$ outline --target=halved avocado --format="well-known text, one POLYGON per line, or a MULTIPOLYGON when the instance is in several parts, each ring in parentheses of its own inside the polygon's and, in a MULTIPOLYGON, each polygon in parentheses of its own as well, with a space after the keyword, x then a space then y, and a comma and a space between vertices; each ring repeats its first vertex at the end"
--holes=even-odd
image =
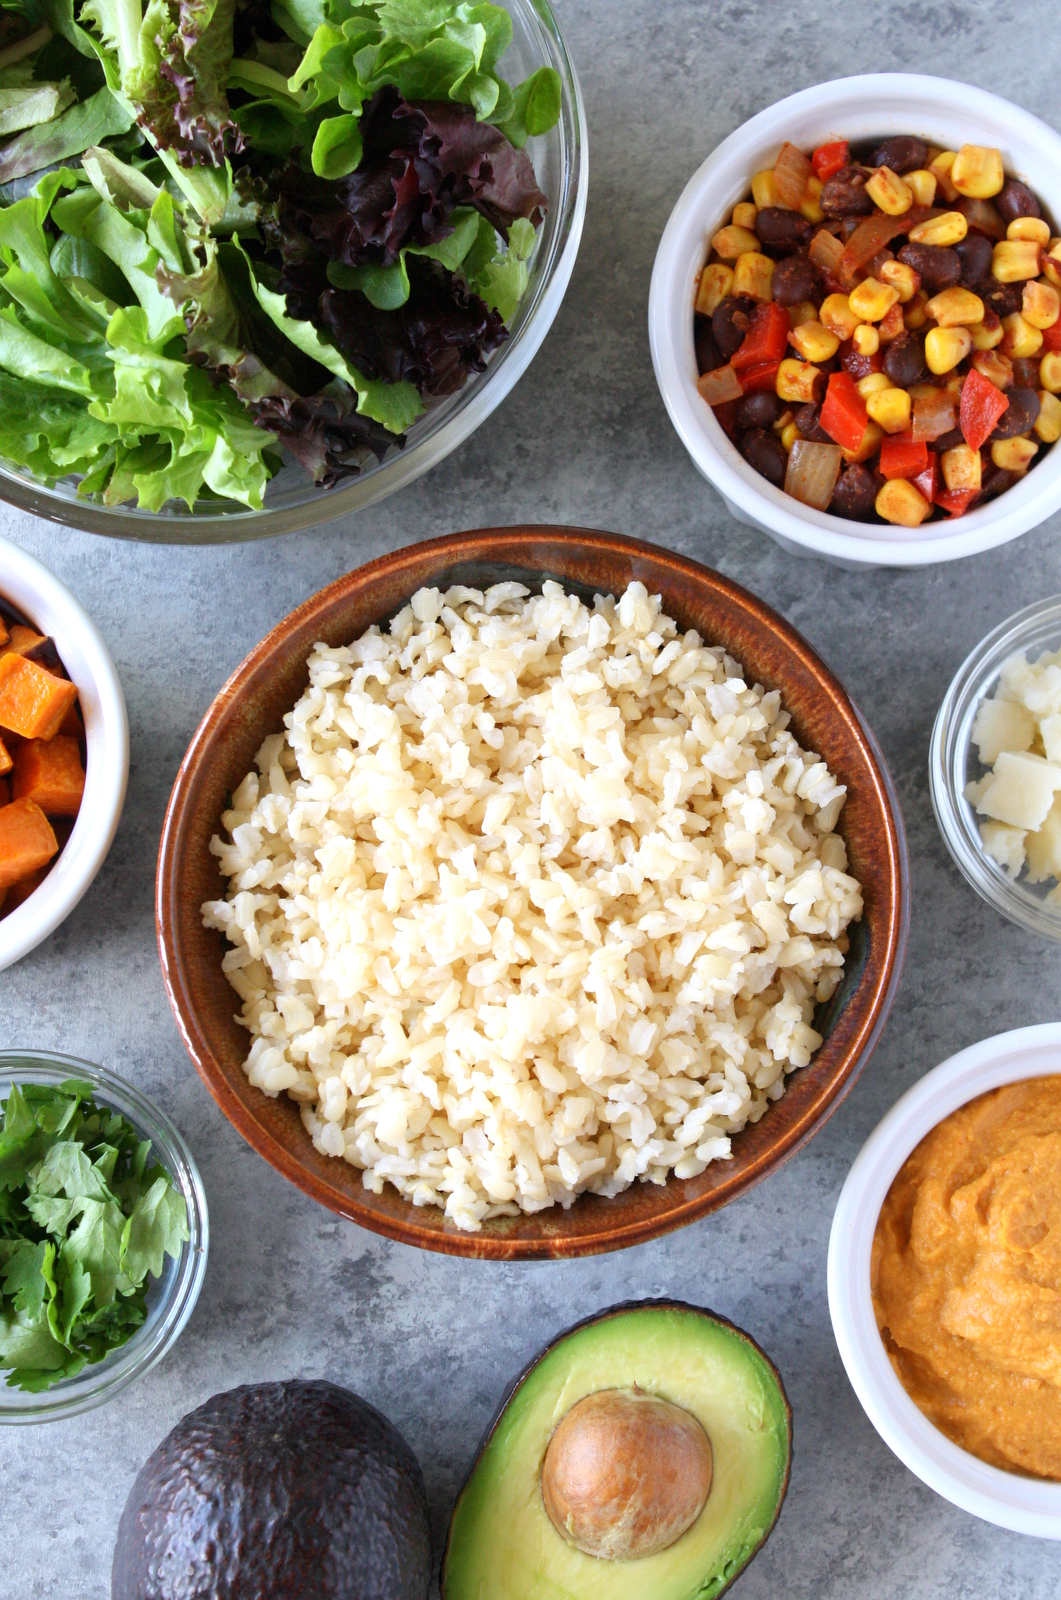
POLYGON ((752 1339, 731 1323, 702 1309, 669 1300, 619 1305, 560 1335, 516 1380, 489 1431, 452 1515, 442 1572, 442 1600, 695 1600, 712 1600, 735 1580, 765 1541, 776 1521, 787 1489, 791 1455, 791 1411, 779 1374, 752 1339), (711 1453, 710 1489, 698 1517, 669 1547, 636 1559, 606 1559, 585 1553, 553 1524, 542 1497, 542 1471, 550 1441, 559 1424, 584 1397, 604 1391, 654 1396, 691 1415, 706 1431, 711 1453))

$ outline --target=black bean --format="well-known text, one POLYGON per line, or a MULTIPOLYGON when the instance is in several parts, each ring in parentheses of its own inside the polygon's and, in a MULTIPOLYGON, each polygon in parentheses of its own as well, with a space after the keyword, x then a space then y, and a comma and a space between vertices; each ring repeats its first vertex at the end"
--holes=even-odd
POLYGON ((749 464, 778 488, 783 486, 787 469, 788 455, 775 433, 762 429, 756 429, 742 436, 738 447, 749 464))
POLYGON ((926 164, 928 156, 928 146, 921 139, 905 136, 898 136, 885 140, 877 149, 870 163, 875 167, 886 166, 898 174, 923 168, 926 164))
POLYGON ((887 344, 883 358, 883 369, 888 378, 898 387, 907 388, 922 381, 927 375, 927 368, 925 363, 923 343, 918 333, 912 330, 905 330, 887 344))
POLYGON ((930 296, 958 283, 961 277, 961 261, 953 248, 908 242, 899 250, 897 259, 919 273, 922 287, 930 296))
POLYGON ((878 487, 873 473, 863 464, 855 463, 848 466, 837 480, 829 508, 835 515, 853 520, 865 521, 873 514, 878 487))
POLYGON ((781 415, 784 408, 776 394, 768 391, 762 391, 745 396, 738 402, 735 413, 735 424, 738 431, 743 432, 755 429, 769 429, 781 415))
POLYGON ((991 274, 993 248, 990 240, 982 234, 971 233, 953 248, 961 263, 961 284, 974 290, 980 284, 994 284, 991 274))
POLYGON ((934 441, 933 448, 941 453, 963 446, 966 442, 960 426, 941 436, 934 441))
POLYGON ((985 291, 982 296, 986 306, 995 312, 1000 318, 1021 310, 1023 302, 1023 282, 1000 283, 992 278, 989 282, 991 287, 985 284, 985 291))
POLYGON ((723 358, 716 345, 712 331, 712 321, 710 317, 694 312, 694 343, 698 373, 702 374, 714 370, 723 364, 723 358))
POLYGON ((874 209, 873 200, 864 192, 868 174, 858 166, 848 165, 826 182, 819 198, 819 203, 826 216, 839 217, 870 215, 874 209))
POLYGON ((1041 217, 1041 208, 1037 199, 1028 187, 1016 179, 1009 178, 1005 183, 1003 188, 995 199, 995 205, 1006 223, 1023 216, 1037 218, 1041 217))
POLYGON ((797 411, 793 420, 798 432, 803 439, 815 442, 835 443, 820 425, 821 403, 807 403, 797 411))
POLYGON ((1010 404, 989 437, 991 442, 1017 437, 1030 431, 1038 417, 1040 409, 1039 397, 1034 389, 1013 384, 1004 392, 1010 404))
POLYGON ((809 242, 813 227, 799 212, 779 207, 765 207, 756 212, 755 231, 765 253, 787 256, 809 242))
POLYGON ((756 303, 748 297, 726 296, 714 311, 711 320, 712 332, 715 343, 725 362, 732 357, 740 346, 748 330, 751 315, 756 303))
POLYGON ((1014 358, 1012 362, 1013 372, 1013 382, 1015 386, 1027 388, 1037 391, 1039 387, 1039 380, 1040 362, 1039 358, 1014 358))
POLYGON ((993 499, 1010 487, 1016 479, 1014 474, 1004 469, 996 467, 993 463, 984 469, 978 503, 993 499))
POLYGON ((774 269, 771 281, 772 298, 779 304, 787 306, 818 299, 821 295, 823 286, 822 275, 816 264, 804 255, 790 255, 779 261, 774 269))

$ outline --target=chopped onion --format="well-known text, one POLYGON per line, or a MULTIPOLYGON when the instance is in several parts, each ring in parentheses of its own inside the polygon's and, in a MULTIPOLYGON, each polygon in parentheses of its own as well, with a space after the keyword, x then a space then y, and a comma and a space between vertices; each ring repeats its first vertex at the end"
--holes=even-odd
POLYGON ((798 439, 793 444, 790 452, 784 488, 786 492, 810 507, 824 511, 828 509, 841 468, 842 454, 840 446, 798 439))
POLYGON ((1006 225, 996 207, 990 200, 977 198, 965 198, 960 205, 960 210, 966 216, 968 227, 979 232, 996 241, 1006 238, 1006 225))
POLYGON ((814 236, 808 250, 809 258, 827 274, 835 278, 838 276, 844 247, 840 239, 823 227, 814 236))
POLYGON ((914 403, 912 418, 912 436, 915 441, 933 441, 951 431, 957 426, 958 414, 956 396, 946 389, 937 389, 932 394, 917 398, 914 403))
POLYGON ((786 142, 779 153, 773 170, 778 200, 782 206, 792 209, 798 209, 804 198, 808 181, 812 171, 811 163, 807 156, 793 144, 786 142))
POLYGON ((843 282, 853 281, 855 273, 863 268, 896 236, 907 232, 910 225, 909 212, 897 217, 877 213, 865 219, 855 229, 843 250, 838 275, 843 282))
POLYGON ((708 405, 715 406, 740 398, 744 392, 740 381, 731 365, 727 364, 701 375, 697 381, 698 392, 708 405))

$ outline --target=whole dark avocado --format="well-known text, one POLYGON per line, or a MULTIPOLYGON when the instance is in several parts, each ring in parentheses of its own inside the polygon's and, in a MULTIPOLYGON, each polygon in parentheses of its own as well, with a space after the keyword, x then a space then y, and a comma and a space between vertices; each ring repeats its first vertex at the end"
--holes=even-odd
POLYGON ((144 1464, 121 1516, 112 1566, 112 1600, 426 1600, 431 1576, 430 1528, 423 1478, 414 1453, 388 1419, 355 1394, 326 1381, 297 1380, 239 1387, 216 1395, 181 1420, 144 1464))

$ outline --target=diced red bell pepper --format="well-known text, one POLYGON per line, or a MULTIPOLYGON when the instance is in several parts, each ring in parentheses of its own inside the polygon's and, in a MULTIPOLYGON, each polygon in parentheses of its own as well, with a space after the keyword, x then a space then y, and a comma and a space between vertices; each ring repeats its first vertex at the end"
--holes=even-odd
POLYGON ((961 389, 959 420, 962 433, 969 448, 978 452, 1009 406, 1009 400, 999 388, 974 367, 966 376, 961 389))
POLYGON ((1061 316, 1052 326, 1042 331, 1042 351, 1056 351, 1061 350, 1061 316))
POLYGON ((771 361, 780 362, 785 356, 791 324, 786 308, 772 301, 757 307, 752 313, 747 334, 731 361, 734 371, 741 373, 745 370, 771 361))
POLYGON ((780 364, 779 359, 761 363, 741 371, 740 376, 741 385, 745 394, 765 391, 774 392, 777 376, 780 364))
POLYGON ((849 163, 849 147, 847 141, 834 141, 822 145, 815 149, 811 158, 812 171, 823 183, 833 176, 849 163))
POLYGON ((856 350, 852 340, 847 340, 841 344, 839 352, 842 367, 857 381, 883 369, 883 356, 880 350, 869 355, 863 354, 856 350))
POLYGON ((732 442, 736 442, 737 432, 735 417, 738 401, 733 400, 721 403, 712 408, 714 416, 727 436, 732 442))
POLYGON ((923 496, 930 504, 934 502, 938 491, 939 483, 939 458, 936 452, 928 451, 928 464, 926 469, 910 480, 923 496))
POLYGON ((849 373, 842 371, 830 374, 825 398, 820 415, 820 425, 841 448, 858 452, 869 420, 865 403, 849 373))
POLYGON ((882 437, 879 468, 881 473, 886 479, 901 478, 915 480, 929 468, 929 451, 925 441, 912 439, 912 433, 908 430, 898 434, 886 435, 882 437))
POLYGON ((954 517, 958 517, 965 513, 971 502, 977 498, 977 490, 953 490, 941 489, 935 494, 934 503, 954 517))

